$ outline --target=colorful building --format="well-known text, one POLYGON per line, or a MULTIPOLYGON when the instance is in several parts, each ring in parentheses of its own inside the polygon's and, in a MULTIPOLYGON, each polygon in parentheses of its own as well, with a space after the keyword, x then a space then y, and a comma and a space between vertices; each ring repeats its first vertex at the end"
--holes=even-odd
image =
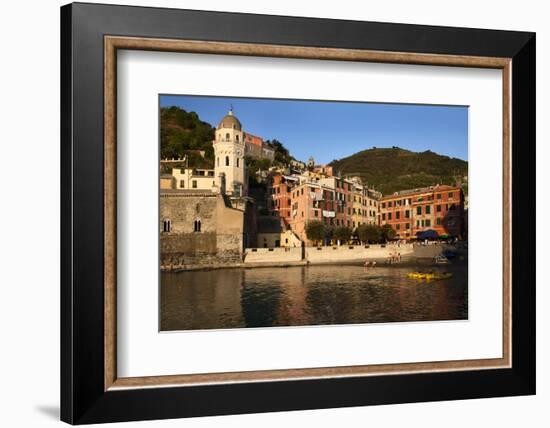
POLYGON ((334 191, 334 199, 331 204, 334 212, 335 212, 335 220, 333 226, 346 226, 352 229, 352 203, 351 205, 354 183, 349 180, 336 177, 327 177, 319 180, 318 183, 334 191))
POLYGON ((270 215, 279 217, 286 221, 287 225, 290 220, 292 203, 291 198, 292 189, 298 184, 299 179, 295 177, 284 175, 280 173, 272 173, 268 179, 267 194, 267 208, 270 215))
POLYGON ((265 142, 262 137, 257 136, 244 131, 245 151, 245 155, 248 156, 259 159, 268 159, 273 161, 275 153, 274 149, 265 142))
POLYGON ((190 168, 182 169, 174 168, 172 170, 173 184, 174 182, 173 188, 178 189, 188 189, 217 191, 217 185, 215 177, 215 171, 211 169, 202 169, 190 168))
POLYGON ((379 210, 379 225, 389 224, 393 228, 398 238, 407 239, 415 238, 420 231, 435 230, 441 236, 462 237, 464 228, 463 218, 464 214, 464 197, 461 188, 444 185, 437 185, 424 188, 401 191, 388 196, 384 196, 380 201, 379 210))

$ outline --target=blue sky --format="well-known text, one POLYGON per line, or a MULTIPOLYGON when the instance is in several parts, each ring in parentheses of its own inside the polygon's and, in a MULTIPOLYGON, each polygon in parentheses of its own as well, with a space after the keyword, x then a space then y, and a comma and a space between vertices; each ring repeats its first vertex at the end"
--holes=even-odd
POLYGON ((188 111, 195 111, 202 120, 216 126, 232 105, 235 114, 241 122, 244 130, 267 139, 276 139, 282 142, 295 158, 305 161, 312 155, 317 163, 325 163, 351 155, 359 151, 374 147, 398 147, 418 152, 427 150, 468 161, 468 108, 463 106, 442 106, 316 101, 306 101, 267 99, 172 95, 161 95, 160 106, 178 106, 188 111))

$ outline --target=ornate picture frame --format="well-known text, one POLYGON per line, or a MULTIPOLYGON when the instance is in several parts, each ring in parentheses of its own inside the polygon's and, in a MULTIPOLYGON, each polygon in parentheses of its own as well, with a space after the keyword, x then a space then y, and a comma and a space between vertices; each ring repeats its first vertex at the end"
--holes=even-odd
POLYGON ((535 394, 535 221, 535 35, 530 33, 363 22, 118 6, 75 4, 61 8, 61 127, 62 253, 61 314, 62 420, 74 424, 335 407, 535 394), (146 377, 117 377, 117 301, 116 284, 117 262, 117 180, 116 157, 117 111, 117 50, 133 50, 401 64, 456 66, 502 70, 503 211, 502 358, 374 365, 326 367, 146 377))

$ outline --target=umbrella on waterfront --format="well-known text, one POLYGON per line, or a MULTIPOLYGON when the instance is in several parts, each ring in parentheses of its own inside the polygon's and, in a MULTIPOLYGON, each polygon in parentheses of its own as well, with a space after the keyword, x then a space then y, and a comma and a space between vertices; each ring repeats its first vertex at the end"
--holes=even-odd
POLYGON ((429 239, 437 239, 439 236, 436 230, 430 229, 431 230, 421 231, 416 233, 417 240, 418 239, 422 240, 429 239))

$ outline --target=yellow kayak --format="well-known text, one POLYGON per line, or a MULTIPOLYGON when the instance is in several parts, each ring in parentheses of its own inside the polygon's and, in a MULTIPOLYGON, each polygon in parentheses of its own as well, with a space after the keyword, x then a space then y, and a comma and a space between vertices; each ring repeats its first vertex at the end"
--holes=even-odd
POLYGON ((440 273, 432 273, 412 272, 407 274, 407 277, 411 279, 416 279, 437 280, 446 279, 451 278, 453 274, 448 272, 440 273))

